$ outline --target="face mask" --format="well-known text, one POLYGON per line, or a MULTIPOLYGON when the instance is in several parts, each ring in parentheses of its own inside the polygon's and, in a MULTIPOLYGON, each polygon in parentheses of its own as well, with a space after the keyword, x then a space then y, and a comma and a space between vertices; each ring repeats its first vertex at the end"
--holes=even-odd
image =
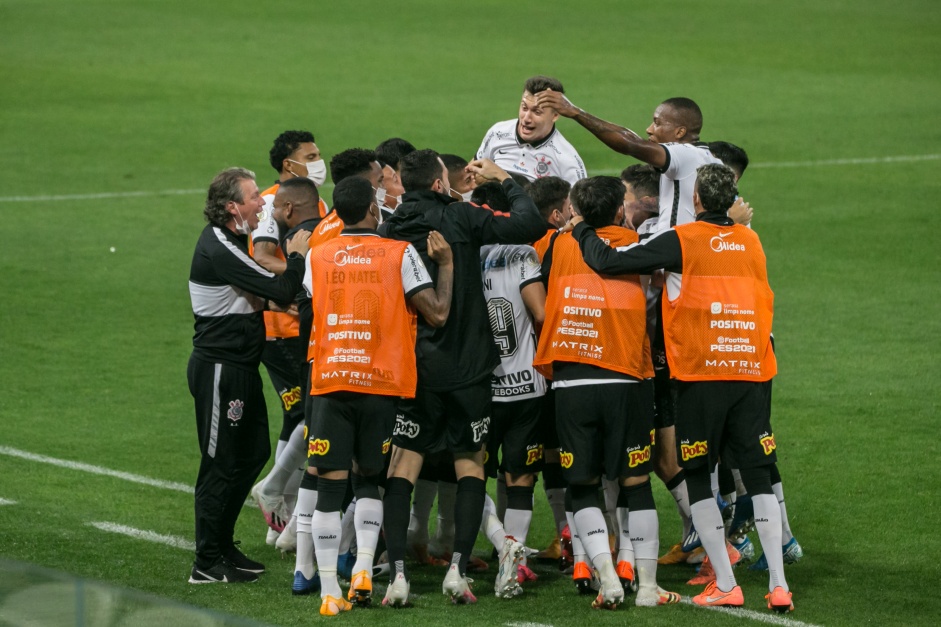
POLYGON ((376 219, 377 219, 377 223, 376 228, 383 223, 383 215, 380 204, 374 204, 377 213, 373 214, 376 219))
POLYGON ((239 213, 237 213, 233 216, 236 220, 236 232, 240 234, 246 235, 250 235, 252 230, 251 229, 248 222, 242 219, 239 213))
POLYGON ((470 190, 460 195, 462 198, 464 202, 470 202, 474 190, 470 190))
POLYGON ((377 187, 379 188, 374 188, 375 192, 375 196, 376 202, 380 207, 385 204, 386 190, 381 187, 377 187))
POLYGON ((322 159, 304 164, 293 160, 288 160, 299 165, 305 165, 307 172, 307 178, 314 182, 318 189, 325 182, 327 169, 324 161, 322 159))

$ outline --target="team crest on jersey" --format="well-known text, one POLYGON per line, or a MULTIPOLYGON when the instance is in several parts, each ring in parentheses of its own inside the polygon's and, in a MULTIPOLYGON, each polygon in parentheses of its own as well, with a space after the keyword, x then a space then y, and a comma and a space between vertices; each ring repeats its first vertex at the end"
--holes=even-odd
POLYGON ((537 160, 535 167, 535 172, 538 177, 543 177, 549 174, 549 166, 552 165, 552 161, 550 161, 548 156, 544 154, 536 154, 535 156, 537 160))
POLYGON ((243 414, 244 403, 240 400, 237 399, 229 402, 229 408, 227 412, 227 416, 229 420, 235 423, 242 418, 243 414))
POLYGON ((760 438, 760 442, 763 448, 764 453, 767 457, 776 450, 776 445, 775 440, 773 434, 767 435, 767 434, 760 438))
POLYGON ((560 464, 564 469, 568 469, 572 467, 574 461, 574 457, 571 452, 561 451, 560 454, 560 464))

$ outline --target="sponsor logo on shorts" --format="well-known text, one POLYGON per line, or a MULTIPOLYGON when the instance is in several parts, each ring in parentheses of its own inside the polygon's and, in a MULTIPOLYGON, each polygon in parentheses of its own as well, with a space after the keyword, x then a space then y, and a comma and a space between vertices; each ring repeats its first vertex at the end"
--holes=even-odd
POLYGON ((485 464, 486 465, 489 461, 489 453, 488 451, 484 451, 484 457, 483 464, 485 464))
POLYGON ((651 429, 650 432, 650 443, 652 446, 656 444, 655 439, 656 433, 656 429, 651 429))
POLYGON ((568 469, 572 467, 574 460, 573 454, 569 452, 561 451, 560 454, 560 464, 564 469, 568 469))
POLYGON ((303 434, 303 439, 306 440, 308 439, 309 431, 307 426, 305 423, 303 434))
POLYGON ((490 418, 488 415, 479 421, 473 422, 472 421, 471 426, 473 433, 473 441, 478 444, 483 438, 487 436, 489 432, 490 418))
POLYGON ((413 439, 419 435, 420 431, 420 426, 412 421, 405 419, 403 415, 397 415, 396 419, 396 423, 393 434, 395 436, 402 436, 413 439))
POLYGON ((649 461, 651 457, 651 446, 649 445, 637 450, 629 451, 629 455, 628 464, 631 469, 649 461))
POLYGON ((237 399, 229 402, 229 408, 227 412, 227 418, 234 423, 238 421, 242 418, 244 405, 243 401, 237 399))
POLYGON ((760 438, 760 442, 763 448, 764 453, 767 457, 776 450, 776 445, 774 435, 770 434, 760 438))
POLYGON ((290 411, 302 398, 301 389, 299 385, 289 390, 285 390, 280 393, 280 397, 283 405, 284 411, 290 411))
POLYGON ((680 447, 681 451, 681 457, 684 462, 694 458, 706 455, 708 452, 708 446, 706 441, 698 441, 691 444, 687 444, 681 443, 680 447))
POLYGON ((384 455, 388 454, 391 448, 391 438, 386 440, 382 443, 382 447, 381 450, 383 455, 384 455))
POLYGON ((315 439, 309 441, 308 450, 308 457, 315 455, 326 455, 330 448, 330 441, 323 439, 315 439))
POLYGON ((527 453, 526 466, 531 465, 543 459, 544 451, 543 445, 539 444, 537 445, 531 445, 527 446, 527 453))

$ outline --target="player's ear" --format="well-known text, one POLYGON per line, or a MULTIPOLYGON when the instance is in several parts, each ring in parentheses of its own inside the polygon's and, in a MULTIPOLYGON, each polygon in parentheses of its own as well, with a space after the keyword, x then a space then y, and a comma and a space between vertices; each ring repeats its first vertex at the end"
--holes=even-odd
POLYGON ((687 127, 683 126, 677 126, 674 131, 675 137, 678 141, 687 135, 687 127))

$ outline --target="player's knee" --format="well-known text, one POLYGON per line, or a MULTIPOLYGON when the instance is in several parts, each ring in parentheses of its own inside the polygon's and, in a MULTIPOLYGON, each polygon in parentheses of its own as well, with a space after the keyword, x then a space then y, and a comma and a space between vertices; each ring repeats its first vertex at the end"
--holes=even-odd
POLYGON ((710 471, 706 464, 703 464, 694 468, 686 468, 684 472, 689 498, 689 503, 694 504, 703 501, 712 499, 713 495, 711 487, 710 471))
POLYGON ((752 496, 763 494, 773 494, 771 478, 771 464, 752 468, 743 468, 739 469, 742 482, 748 494, 752 496))
POLYGON ((570 484, 568 488, 568 492, 571 498, 572 512, 578 512, 584 509, 601 507, 601 503, 599 495, 599 490, 600 484, 596 482, 588 485, 580 484, 570 484))
POLYGON ((316 507, 316 511, 325 512, 337 512, 341 511, 344 499, 347 489, 347 479, 327 479, 322 476, 318 478, 318 494, 316 507))
POLYGON ((367 475, 356 473, 351 474, 352 487, 354 496, 358 499, 380 499, 379 484, 379 475, 374 473, 367 475))

